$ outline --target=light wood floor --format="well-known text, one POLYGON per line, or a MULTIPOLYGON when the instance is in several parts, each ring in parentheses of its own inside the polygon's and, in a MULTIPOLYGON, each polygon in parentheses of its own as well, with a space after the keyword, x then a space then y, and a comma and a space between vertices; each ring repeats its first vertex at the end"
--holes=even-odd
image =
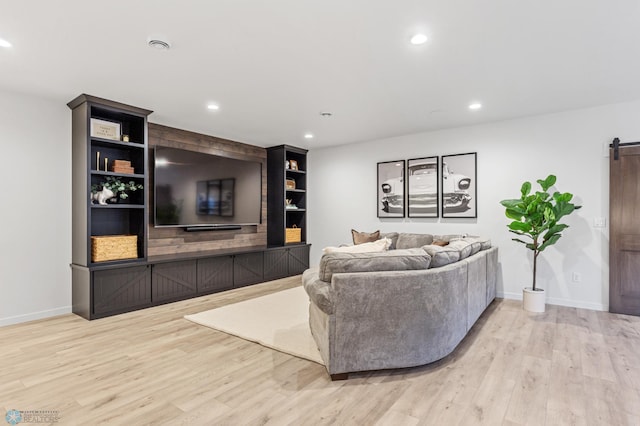
POLYGON ((0 405, 6 410, 58 410, 61 420, 56 424, 91 425, 99 424, 134 425, 148 424, 187 425, 314 425, 318 424, 359 425, 640 425, 640 318, 549 305, 546 314, 525 314, 517 301, 495 300, 454 353, 437 363, 418 368, 355 374, 348 381, 331 382, 323 367, 184 320, 182 316, 299 285, 299 278, 282 280, 90 322, 73 315, 0 328, 0 405))

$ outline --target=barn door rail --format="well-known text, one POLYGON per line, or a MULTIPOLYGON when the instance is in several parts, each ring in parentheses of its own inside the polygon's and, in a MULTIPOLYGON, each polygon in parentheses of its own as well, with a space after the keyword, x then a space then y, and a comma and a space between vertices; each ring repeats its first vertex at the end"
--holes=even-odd
POLYGON ((619 149, 620 147, 629 146, 636 146, 640 145, 640 141, 638 142, 633 142, 621 143, 619 138, 615 137, 613 141, 609 146, 609 147, 614 149, 614 160, 618 160, 619 158, 619 149))

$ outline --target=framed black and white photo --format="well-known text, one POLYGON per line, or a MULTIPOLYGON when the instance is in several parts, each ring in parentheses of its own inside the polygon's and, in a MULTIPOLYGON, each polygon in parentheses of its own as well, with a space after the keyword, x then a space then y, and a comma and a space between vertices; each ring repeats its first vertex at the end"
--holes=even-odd
POLYGON ((381 218, 403 218, 405 215, 405 198, 404 194, 405 190, 404 176, 405 160, 400 160, 396 161, 382 162, 377 163, 377 216, 381 218))
POLYGON ((442 156, 441 172, 441 184, 442 218, 477 218, 477 153, 467 153, 465 154, 459 154, 442 156))
POLYGON ((437 218, 439 214, 439 178, 438 156, 412 159, 409 159, 407 163, 407 179, 408 183, 407 187, 408 197, 408 217, 417 218, 437 218))

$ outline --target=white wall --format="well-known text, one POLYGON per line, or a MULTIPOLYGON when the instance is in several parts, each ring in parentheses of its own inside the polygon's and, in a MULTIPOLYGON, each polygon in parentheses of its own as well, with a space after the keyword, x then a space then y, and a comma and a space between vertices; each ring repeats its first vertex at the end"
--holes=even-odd
POLYGON ((65 104, 34 97, 4 92, 0 92, 0 131, 2 143, 0 162, 0 223, 2 239, 0 247, 0 326, 71 312, 71 274, 69 265, 71 258, 71 112, 65 104))
POLYGON ((311 264, 318 264, 322 247, 350 242, 350 229, 435 233, 465 233, 489 236, 500 249, 501 275, 498 286, 499 296, 509 298, 521 298, 521 287, 531 284, 532 255, 525 247, 512 241, 506 227, 508 220, 499 201, 506 198, 517 198, 523 180, 535 181, 552 173, 558 176, 557 189, 563 192, 573 192, 582 208, 564 222, 571 226, 558 243, 543 252, 538 261, 538 285, 546 289, 549 303, 602 310, 608 310, 608 195, 609 167, 605 147, 615 136, 627 141, 640 141, 640 101, 619 104, 462 128, 431 132, 324 149, 312 149, 309 154, 309 195, 308 238, 312 245, 311 264), (467 152, 478 152, 478 219, 382 219, 376 218, 376 162, 467 152), (593 228, 595 217, 607 217, 607 227, 603 229, 593 228), (581 274, 581 282, 572 282, 573 271, 581 274))

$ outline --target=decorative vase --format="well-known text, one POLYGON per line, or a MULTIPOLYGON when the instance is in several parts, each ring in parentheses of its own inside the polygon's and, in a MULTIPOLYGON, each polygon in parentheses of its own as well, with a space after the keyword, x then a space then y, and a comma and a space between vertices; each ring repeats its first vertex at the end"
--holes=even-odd
POLYGON ((523 309, 529 312, 540 313, 545 312, 546 296, 545 290, 537 288, 535 291, 530 287, 524 287, 523 290, 523 309))

